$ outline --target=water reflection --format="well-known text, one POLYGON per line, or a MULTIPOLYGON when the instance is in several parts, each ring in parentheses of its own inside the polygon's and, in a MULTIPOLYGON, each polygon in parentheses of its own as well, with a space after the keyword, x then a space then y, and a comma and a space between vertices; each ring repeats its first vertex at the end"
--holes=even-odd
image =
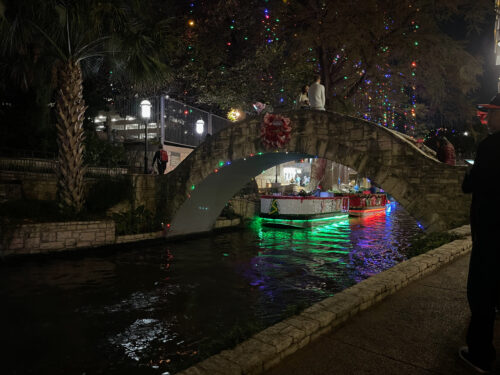
POLYGON ((384 215, 345 220, 307 230, 263 228, 256 219, 248 230, 167 245, 143 246, 121 252, 104 252, 100 255, 79 255, 3 264, 0 270, 0 294, 4 307, 0 312, 0 327, 9 344, 2 352, 3 374, 31 373, 35 374, 100 373, 106 374, 175 372, 204 357, 231 346, 248 333, 276 322, 298 306, 304 307, 340 291, 367 277, 390 267, 405 258, 404 251, 412 235, 420 231, 416 222, 395 205, 384 215))

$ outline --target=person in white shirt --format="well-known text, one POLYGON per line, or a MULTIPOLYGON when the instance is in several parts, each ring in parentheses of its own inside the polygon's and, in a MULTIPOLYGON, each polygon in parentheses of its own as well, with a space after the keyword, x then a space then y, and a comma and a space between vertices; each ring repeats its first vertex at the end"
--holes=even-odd
POLYGON ((321 77, 317 75, 314 83, 310 85, 308 93, 309 101, 311 109, 320 110, 325 110, 325 87, 320 83, 321 77))

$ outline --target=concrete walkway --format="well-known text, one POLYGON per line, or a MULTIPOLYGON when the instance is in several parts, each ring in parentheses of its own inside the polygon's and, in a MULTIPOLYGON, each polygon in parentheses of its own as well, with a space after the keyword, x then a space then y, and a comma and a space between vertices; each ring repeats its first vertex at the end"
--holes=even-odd
MULTIPOLYGON (((469 312, 466 297, 466 282, 469 258, 467 254, 431 274, 427 275, 388 297, 381 303, 369 308, 350 319, 342 326, 325 335, 286 358, 277 366, 264 373, 272 375, 380 374, 384 375, 397 374, 413 375, 430 374, 463 375, 476 373, 461 362, 457 354, 458 348, 464 344, 469 312)), ((497 324, 495 344, 500 358, 500 324, 497 324)), ((497 364, 494 374, 500 374, 500 364, 497 364)))

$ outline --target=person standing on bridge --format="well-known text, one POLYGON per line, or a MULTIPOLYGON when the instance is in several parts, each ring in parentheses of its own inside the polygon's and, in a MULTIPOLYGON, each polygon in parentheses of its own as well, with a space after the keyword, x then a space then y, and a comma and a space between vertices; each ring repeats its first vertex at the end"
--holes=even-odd
POLYGON ((304 85, 301 90, 301 92, 297 98, 296 101, 296 108, 301 109, 309 109, 309 100, 308 95, 309 87, 308 85, 304 85))
POLYGON ((321 78, 318 74, 314 78, 314 83, 310 85, 308 93, 309 102, 311 110, 312 109, 325 111, 325 104, 326 100, 325 93, 325 87, 321 83, 321 78))
POLYGON ((442 136, 437 139, 437 159, 442 162, 450 165, 455 166, 456 162, 456 158, 454 146, 451 143, 446 137, 442 136))
POLYGON ((155 161, 157 166, 158 172, 159 175, 163 175, 166 169, 168 160, 168 155, 167 151, 164 150, 162 145, 160 143, 158 151, 155 152, 152 163, 154 168, 155 161))
POLYGON ((466 174, 462 186, 463 193, 472 193, 472 200, 470 214, 471 234, 473 243, 470 261, 467 285, 467 296, 471 314, 471 318, 466 337, 467 346, 460 348, 459 353, 460 357, 477 371, 485 373, 491 370, 491 363, 496 357, 496 353, 493 343, 495 312, 500 286, 500 252, 497 233, 499 225, 498 212, 500 208, 500 201, 491 196, 491 187, 500 186, 500 94, 496 94, 489 104, 478 105, 478 109, 488 111, 486 118, 489 135, 478 145, 474 164, 466 174))

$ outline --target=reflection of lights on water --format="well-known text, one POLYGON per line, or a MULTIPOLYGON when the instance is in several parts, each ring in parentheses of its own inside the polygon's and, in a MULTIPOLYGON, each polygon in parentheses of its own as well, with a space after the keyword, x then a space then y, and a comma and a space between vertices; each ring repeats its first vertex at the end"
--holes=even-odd
POLYGON ((175 339, 176 335, 169 332, 169 328, 164 322, 154 319, 138 319, 127 328, 124 332, 120 333, 113 337, 109 338, 109 340, 112 344, 121 346, 124 350, 126 356, 136 361, 140 361, 142 354, 151 352, 151 347, 158 342, 166 343, 175 339))
POLYGON ((303 229, 287 228, 268 228, 264 226, 261 218, 256 218, 253 223, 252 227, 256 232, 260 240, 260 246, 267 249, 288 250, 292 247, 299 250, 313 253, 325 249, 340 253, 349 253, 344 250, 349 241, 349 220, 344 220, 312 228, 303 229))
POLYGON ((418 231, 416 223, 399 208, 395 202, 391 202, 381 211, 371 215, 341 220, 306 229, 269 228, 262 225, 260 218, 253 221, 252 228, 257 236, 259 252, 251 261, 251 267, 243 271, 250 285, 259 290, 275 303, 281 299, 286 299, 285 295, 293 290, 297 301, 304 297, 309 301, 322 298, 389 268, 405 259, 404 249, 409 245, 407 232, 401 230, 401 224, 410 226, 412 231, 418 231), (306 290, 314 295, 306 297, 302 295, 306 290))

